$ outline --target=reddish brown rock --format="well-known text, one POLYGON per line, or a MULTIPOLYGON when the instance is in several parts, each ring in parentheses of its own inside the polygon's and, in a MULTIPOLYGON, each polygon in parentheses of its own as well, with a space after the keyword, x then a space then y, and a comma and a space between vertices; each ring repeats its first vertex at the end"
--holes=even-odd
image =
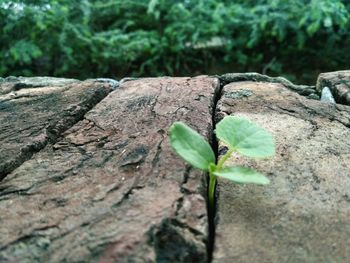
POLYGON ((6 177, 0 184, 0 261, 23 262, 206 262, 208 233, 205 193, 205 176, 202 172, 194 171, 173 153, 170 147, 167 132, 172 122, 180 120, 187 123, 207 138, 211 135, 212 109, 215 91, 218 87, 218 79, 205 77, 194 78, 167 78, 143 79, 125 82, 87 114, 84 119, 65 132, 63 138, 53 145, 49 145, 6 177))
POLYGON ((217 113, 217 120, 226 115, 236 115, 248 118, 271 132, 276 140, 277 152, 274 158, 266 160, 251 160, 237 156, 230 159, 228 165, 239 164, 254 168, 270 177, 271 184, 267 186, 245 185, 236 185, 224 180, 219 180, 218 219, 213 263, 248 262, 328 262, 347 263, 350 257, 350 144, 350 107, 305 99, 297 94, 289 91, 280 84, 247 81, 233 83, 225 86, 222 97, 218 104, 217 113))
POLYGON ((350 105, 350 70, 346 70, 342 71, 338 71, 334 72, 322 73, 318 76, 317 85, 316 87, 319 92, 321 92, 323 88, 328 87, 331 91, 334 97, 336 102, 342 104, 346 105, 350 105))
POLYGON ((0 90, 5 91, 0 97, 0 180, 4 178, 6 175, 32 156, 32 154, 42 149, 49 141, 55 142, 61 133, 83 118, 84 114, 108 94, 112 90, 112 86, 107 83, 98 82, 93 80, 81 82, 76 80, 49 78, 8 78, 0 84, 0 90))

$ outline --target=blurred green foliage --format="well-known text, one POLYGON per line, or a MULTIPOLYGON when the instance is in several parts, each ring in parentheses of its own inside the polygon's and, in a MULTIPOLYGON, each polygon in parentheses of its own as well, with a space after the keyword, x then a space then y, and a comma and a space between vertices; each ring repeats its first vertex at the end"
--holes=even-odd
POLYGON ((36 75, 66 76, 79 78, 102 77, 120 78, 126 76, 188 75, 254 71, 274 75, 284 75, 297 82, 314 82, 315 73, 349 68, 350 54, 350 3, 346 0, 183 0, 44 0, 10 1, 2 0, 0 4, 0 76, 15 75, 31 76, 36 75))

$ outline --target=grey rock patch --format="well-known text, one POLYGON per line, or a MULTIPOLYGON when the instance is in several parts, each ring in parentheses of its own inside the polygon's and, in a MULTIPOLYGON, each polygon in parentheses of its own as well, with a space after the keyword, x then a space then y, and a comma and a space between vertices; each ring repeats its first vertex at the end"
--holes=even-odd
POLYGON ((279 83, 283 85, 287 88, 298 93, 299 94, 304 96, 308 96, 314 93, 317 93, 316 88, 315 86, 301 85, 296 85, 294 84, 290 81, 282 77, 272 77, 254 72, 249 72, 247 73, 227 73, 220 76, 219 77, 219 78, 224 86, 225 85, 233 82, 246 81, 260 82, 279 83))
POLYGON ((350 70, 345 70, 343 71, 338 71, 332 72, 322 73, 318 76, 316 88, 320 92, 322 91, 324 87, 329 87, 330 90, 337 104, 350 105, 350 70))
POLYGON ((120 84, 125 83, 123 82, 131 81, 139 79, 140 78, 132 77, 126 77, 120 80, 120 84))
POLYGON ((306 97, 309 99, 318 100, 320 100, 320 96, 319 95, 315 93, 312 93, 306 97))
POLYGON ((240 89, 236 91, 228 92, 224 93, 224 96, 228 98, 233 98, 235 99, 248 97, 252 95, 253 93, 253 92, 247 89, 240 89))
POLYGON ((335 101, 331 91, 328 86, 327 88, 327 86, 323 88, 321 94, 321 98, 320 100, 324 102, 335 103, 335 101))
POLYGON ((49 77, 20 77, 8 76, 10 77, 3 78, 0 82, 0 95, 19 90, 29 88, 52 87, 63 87, 71 84, 80 82, 80 80, 74 79, 63 78, 49 77))
POLYGON ((120 85, 119 81, 109 78, 97 78, 96 81, 99 82, 104 82, 109 83, 112 87, 113 91, 114 90, 119 87, 119 83, 120 85))

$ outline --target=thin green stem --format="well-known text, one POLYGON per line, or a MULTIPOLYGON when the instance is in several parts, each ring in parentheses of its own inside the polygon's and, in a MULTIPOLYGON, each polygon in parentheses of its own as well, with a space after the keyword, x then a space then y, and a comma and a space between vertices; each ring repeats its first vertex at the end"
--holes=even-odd
POLYGON ((209 190, 208 188, 209 194, 209 203, 212 210, 213 212, 215 205, 215 190, 216 180, 216 176, 210 170, 209 175, 209 190))
POLYGON ((217 180, 215 175, 213 174, 214 170, 220 170, 222 167, 225 161, 231 156, 234 151, 233 149, 229 149, 225 155, 221 157, 221 158, 218 163, 218 165, 210 168, 209 171, 209 184, 208 195, 210 207, 214 212, 215 206, 215 192, 216 180, 217 180))
POLYGON ((234 149, 229 149, 226 153, 226 154, 221 157, 219 161, 217 166, 217 170, 221 170, 221 168, 222 168, 225 161, 231 156, 234 151, 234 149))

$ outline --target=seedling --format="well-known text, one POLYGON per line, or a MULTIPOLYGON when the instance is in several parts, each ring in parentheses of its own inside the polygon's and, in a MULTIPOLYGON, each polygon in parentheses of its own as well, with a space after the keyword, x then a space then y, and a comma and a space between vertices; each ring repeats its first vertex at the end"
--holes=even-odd
POLYGON ((228 148, 227 152, 221 157, 217 164, 214 152, 208 142, 202 136, 182 122, 177 122, 173 123, 169 130, 171 145, 175 152, 194 167, 200 169, 209 173, 209 178, 208 197, 211 208, 214 208, 214 202, 215 188, 217 177, 221 177, 232 181, 239 184, 246 184, 250 183, 264 185, 269 184, 269 179, 260 173, 252 169, 240 166, 229 167, 225 167, 224 164, 233 153, 237 153, 252 158, 265 158, 273 156, 275 152, 274 142, 271 134, 264 129, 244 118, 240 117, 227 116, 216 125, 215 133, 218 140, 222 141, 228 148))

